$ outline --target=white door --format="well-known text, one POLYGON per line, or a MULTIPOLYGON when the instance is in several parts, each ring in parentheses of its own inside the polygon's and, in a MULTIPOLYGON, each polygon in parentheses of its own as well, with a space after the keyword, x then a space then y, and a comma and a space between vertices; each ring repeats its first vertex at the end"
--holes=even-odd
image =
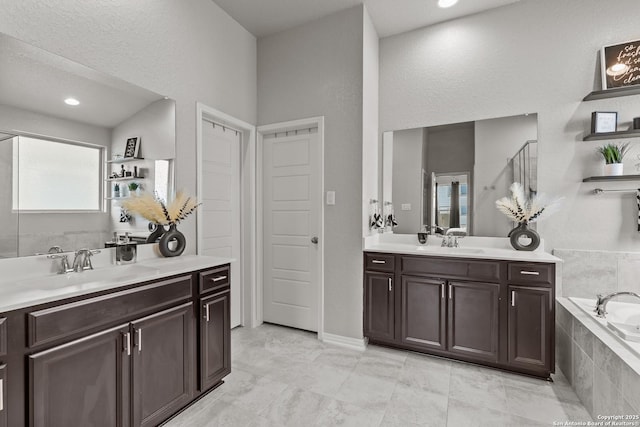
POLYGON ((202 126, 202 204, 203 246, 198 253, 206 255, 232 258, 236 259, 231 264, 231 328, 241 325, 241 308, 242 304, 240 259, 241 253, 240 238, 240 155, 241 133, 203 119, 202 126))
POLYGON ((264 288, 263 315, 264 321, 312 331, 318 331, 320 243, 313 243, 319 236, 322 204, 320 165, 322 154, 317 129, 265 135, 263 141, 263 274, 264 288))

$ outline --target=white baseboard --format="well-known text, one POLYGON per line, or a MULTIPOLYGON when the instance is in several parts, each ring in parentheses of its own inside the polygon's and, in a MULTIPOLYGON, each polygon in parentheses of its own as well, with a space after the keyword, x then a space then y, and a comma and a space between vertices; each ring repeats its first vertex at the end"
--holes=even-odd
POLYGON ((324 332, 322 337, 322 341, 326 343, 348 348, 355 350, 361 351, 365 351, 367 342, 364 338, 360 339, 336 335, 324 332))

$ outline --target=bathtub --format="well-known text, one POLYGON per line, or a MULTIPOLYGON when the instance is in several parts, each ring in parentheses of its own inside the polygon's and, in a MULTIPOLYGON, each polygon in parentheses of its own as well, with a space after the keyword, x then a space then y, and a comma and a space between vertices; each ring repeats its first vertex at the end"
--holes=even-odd
POLYGON ((594 311, 596 304, 596 300, 583 298, 569 297, 569 299, 583 311, 593 318, 605 330, 613 335, 619 341, 633 352, 640 358, 640 304, 609 301, 606 307, 607 311, 606 318, 597 317, 594 311))

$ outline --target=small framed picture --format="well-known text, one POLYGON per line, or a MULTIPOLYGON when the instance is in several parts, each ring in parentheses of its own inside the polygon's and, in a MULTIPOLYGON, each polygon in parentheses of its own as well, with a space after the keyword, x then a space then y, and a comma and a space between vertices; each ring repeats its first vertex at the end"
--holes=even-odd
POLYGON ((127 139, 124 154, 124 158, 138 158, 140 150, 140 137, 131 137, 127 139))
POLYGON ((617 131, 617 112, 593 112, 591 122, 591 133, 595 134, 598 133, 608 133, 617 131))
POLYGON ((602 88, 604 90, 621 87, 640 85, 640 40, 635 41, 630 41, 614 45, 604 46, 601 50, 602 88))

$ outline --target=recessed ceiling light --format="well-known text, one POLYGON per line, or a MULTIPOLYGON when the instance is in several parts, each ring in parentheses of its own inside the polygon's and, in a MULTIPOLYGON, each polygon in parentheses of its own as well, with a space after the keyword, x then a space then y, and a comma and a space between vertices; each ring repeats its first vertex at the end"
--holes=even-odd
POLYGON ((80 104, 80 103, 77 99, 73 98, 68 98, 63 101, 68 105, 72 106, 76 106, 80 104))
POLYGON ((438 6, 442 8, 446 8, 450 7, 454 5, 459 1, 457 0, 438 0, 438 6))

